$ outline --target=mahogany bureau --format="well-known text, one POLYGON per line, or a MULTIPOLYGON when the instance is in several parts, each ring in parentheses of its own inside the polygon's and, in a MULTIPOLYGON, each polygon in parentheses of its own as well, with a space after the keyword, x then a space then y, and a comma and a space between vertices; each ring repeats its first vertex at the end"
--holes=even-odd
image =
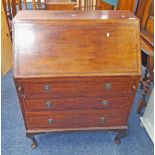
POLYGON ((93 130, 109 130, 118 132, 115 138, 115 143, 120 144, 120 138, 127 134, 128 124, 128 120, 141 74, 141 63, 139 29, 139 21, 133 14, 128 11, 19 11, 14 20, 13 29, 14 57, 14 79, 26 128, 26 136, 32 140, 32 149, 38 145, 34 135, 53 131, 93 130))

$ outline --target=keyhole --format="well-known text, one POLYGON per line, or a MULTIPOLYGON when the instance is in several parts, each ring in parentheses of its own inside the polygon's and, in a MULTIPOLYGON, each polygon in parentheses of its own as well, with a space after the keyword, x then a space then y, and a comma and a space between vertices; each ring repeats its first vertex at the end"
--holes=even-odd
POLYGON ((79 29, 79 25, 76 25, 77 32, 79 29))

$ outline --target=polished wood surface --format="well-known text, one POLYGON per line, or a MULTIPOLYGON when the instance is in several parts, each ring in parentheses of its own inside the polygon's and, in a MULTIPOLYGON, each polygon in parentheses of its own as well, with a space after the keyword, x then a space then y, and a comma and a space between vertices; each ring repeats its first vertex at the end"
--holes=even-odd
POLYGON ((14 35, 13 39, 14 43, 14 78, 27 133, 27 137, 32 140, 32 149, 38 145, 34 137, 35 134, 50 131, 88 130, 108 130, 106 129, 119 131, 115 138, 115 143, 120 145, 120 138, 126 134, 127 125, 129 116, 138 85, 141 73, 139 26, 139 22, 137 18, 128 11, 50 11, 32 11, 34 12, 25 11, 18 13, 14 20, 14 35))
POLYGON ((76 9, 79 10, 96 10, 100 9, 100 1, 98 0, 77 0, 77 4, 76 9))
POLYGON ((72 0, 46 0, 45 5, 46 3, 46 9, 49 10, 75 10, 75 6, 78 4, 75 2, 70 1, 72 0))
POLYGON ((112 10, 113 6, 100 0, 100 9, 103 10, 112 10))
POLYGON ((125 78, 120 77, 116 77, 110 78, 112 77, 102 78, 90 77, 88 78, 82 77, 80 78, 67 78, 66 80, 64 79, 57 79, 53 81, 52 80, 44 82, 39 81, 31 80, 31 82, 22 82, 23 91, 26 96, 24 97, 29 98, 37 98, 44 97, 42 98, 51 97, 49 98, 54 97, 81 97, 79 96, 88 97, 101 97, 113 94, 119 92, 120 95, 120 93, 124 93, 124 94, 135 90, 131 90, 131 85, 130 78, 125 77, 125 78), (47 91, 44 86, 48 86, 50 89, 47 91), (106 88, 106 87, 109 83, 111 86, 111 88, 106 88), (122 82, 120 86, 120 81, 122 82))
POLYGON ((138 6, 137 7, 136 16, 140 19, 140 23, 141 29, 145 29, 149 16, 154 16, 154 14, 152 10, 155 10, 153 9, 154 7, 154 1, 152 0, 139 0, 138 6))
POLYGON ((139 60, 140 56, 139 52, 140 48, 139 38, 135 37, 139 35, 138 19, 127 11, 116 11, 115 13, 112 11, 89 11, 85 12, 75 11, 48 11, 50 12, 44 11, 25 11, 19 13, 15 18, 14 23, 15 47, 16 55, 15 53, 14 76, 17 78, 35 77, 68 76, 92 76, 125 75, 140 75, 140 67, 141 65, 139 60), (23 23, 24 20, 31 20, 31 23, 23 23), (36 22, 36 19, 41 21, 36 22), (42 26, 45 29, 42 31, 42 26), (126 39, 123 38, 125 34, 126 39), (83 20, 81 19, 86 19, 87 21, 83 20), (46 37, 46 43, 44 40, 46 37), (25 51, 32 51, 30 52, 25 51))
POLYGON ((147 0, 143 14, 142 23, 141 24, 141 28, 143 28, 144 29, 146 25, 150 11, 152 0, 147 0))
MULTIPOLYGON (((43 129, 36 129, 26 130, 26 133, 29 134, 36 135, 42 133, 54 132, 52 131, 57 132, 77 131, 77 129, 75 128, 54 128, 56 129, 52 128, 45 128, 43 129)), ((122 126, 118 125, 120 126, 109 126, 103 127, 105 126, 99 127, 91 127, 87 128, 89 127, 84 127, 80 128, 79 126, 78 130, 81 131, 87 131, 100 130, 105 131, 109 130, 112 131, 117 130, 115 131, 119 130, 117 131, 127 129, 129 128, 126 126, 122 126)))
POLYGON ((25 100, 24 104, 25 110, 25 111, 29 112, 30 111, 51 111, 70 110, 74 110, 79 109, 77 110, 84 109, 98 109, 107 111, 111 111, 118 114, 121 112, 123 112, 129 105, 128 100, 129 96, 121 95, 123 96, 117 96, 114 98, 105 97, 91 98, 91 100, 87 97, 76 97, 62 98, 58 98, 34 99, 25 100))
POLYGON ((82 19, 87 20, 92 20, 92 19, 96 20, 100 20, 103 22, 107 21, 111 21, 115 20, 116 24, 118 22, 122 22, 120 24, 123 22, 130 22, 128 23, 138 22, 137 19, 137 18, 134 14, 129 11, 117 10, 115 10, 115 12, 112 10, 105 11, 101 10, 89 11, 84 11, 70 10, 64 11, 66 10, 53 10, 55 11, 49 10, 43 10, 45 11, 39 10, 30 11, 28 10, 22 10, 21 12, 20 10, 14 19, 16 22, 24 20, 34 20, 35 23, 35 20, 41 20, 42 22, 46 20, 54 20, 54 19, 58 21, 59 20, 78 20, 82 19))
POLYGON ((73 127, 71 128, 86 127, 90 127, 97 126, 95 127, 108 126, 118 126, 123 124, 123 115, 116 115, 104 113, 103 111, 98 111, 92 110, 88 111, 88 110, 86 111, 65 111, 53 112, 31 113, 27 113, 26 115, 28 126, 29 128, 33 129, 38 128, 36 129, 43 128, 68 128, 73 127), (54 121, 51 124, 47 121, 50 120, 54 121), (106 120, 102 120, 103 117, 106 120))
POLYGON ((149 34, 154 35, 154 16, 149 16, 146 26, 146 32, 147 30, 149 34))
POLYGON ((154 47, 142 37, 141 38, 141 47, 142 51, 144 51, 144 53, 148 54, 146 55, 154 56, 154 47))

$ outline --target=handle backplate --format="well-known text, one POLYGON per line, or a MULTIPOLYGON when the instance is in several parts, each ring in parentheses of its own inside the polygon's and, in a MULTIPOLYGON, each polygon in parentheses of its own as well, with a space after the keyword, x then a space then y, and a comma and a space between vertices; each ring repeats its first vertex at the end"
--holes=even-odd
POLYGON ((112 89, 112 84, 110 83, 106 83, 105 86, 106 89, 108 90, 112 89))
POLYGON ((52 107, 52 101, 46 101, 46 104, 45 102, 47 109, 51 109, 52 107))
POLYGON ((107 100, 103 100, 101 103, 104 108, 107 108, 109 104, 109 101, 107 100))
POLYGON ((48 124, 50 124, 48 125, 53 124, 53 119, 48 119, 48 124))
POLYGON ((52 88, 52 87, 48 85, 44 85, 44 88, 45 92, 50 92, 52 88))
POLYGON ((103 117, 100 117, 100 123, 103 124, 105 123, 105 117, 101 116, 103 117))

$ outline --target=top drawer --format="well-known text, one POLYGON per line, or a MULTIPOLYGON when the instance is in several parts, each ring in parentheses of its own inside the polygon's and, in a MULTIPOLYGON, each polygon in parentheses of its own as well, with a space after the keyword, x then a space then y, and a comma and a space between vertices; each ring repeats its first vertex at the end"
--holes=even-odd
POLYGON ((122 93, 129 92, 131 89, 131 82, 129 78, 117 78, 113 77, 115 78, 76 78, 70 79, 72 78, 63 79, 43 80, 33 80, 27 81, 22 83, 23 92, 26 96, 28 98, 41 98, 46 97, 50 98, 67 97, 101 97, 111 95, 114 93, 122 93))

